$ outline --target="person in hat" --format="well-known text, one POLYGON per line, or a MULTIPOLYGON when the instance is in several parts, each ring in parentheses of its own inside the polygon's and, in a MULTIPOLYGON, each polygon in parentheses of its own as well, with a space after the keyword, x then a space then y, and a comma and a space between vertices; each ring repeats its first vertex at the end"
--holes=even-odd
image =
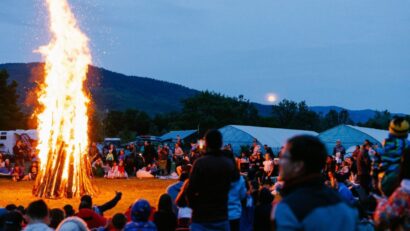
POLYGON ((379 230, 410 230, 410 149, 407 148, 403 151, 403 155, 401 159, 400 173, 399 175, 400 185, 389 198, 378 198, 378 204, 374 214, 375 227, 379 230))
POLYGON ((149 203, 149 202, 143 199, 140 199, 135 202, 134 203, 131 208, 131 221, 127 223, 127 224, 124 229, 124 231, 155 231, 157 230, 156 226, 153 222, 149 221, 149 217, 151 213, 151 207, 149 203))
POLYGON ((381 154, 381 162, 379 165, 379 171, 378 175, 379 181, 379 188, 385 196, 390 196, 398 185, 398 179, 400 162, 402 155, 404 149, 410 146, 410 142, 407 138, 409 129, 409 122, 402 117, 396 117, 390 122, 389 127, 389 134, 388 138, 384 140, 383 144, 383 148, 381 154))

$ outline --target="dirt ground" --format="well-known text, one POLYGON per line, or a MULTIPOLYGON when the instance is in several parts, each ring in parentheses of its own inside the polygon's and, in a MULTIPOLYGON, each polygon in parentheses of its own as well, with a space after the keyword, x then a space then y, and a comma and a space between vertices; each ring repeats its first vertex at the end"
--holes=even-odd
MULTIPOLYGON (((132 179, 92 179, 93 183, 98 187, 100 194, 93 198, 93 203, 99 205, 113 198, 115 194, 115 191, 120 191, 123 193, 122 198, 115 208, 106 212, 104 216, 111 216, 118 212, 125 212, 130 205, 138 198, 143 198, 148 200, 152 206, 157 207, 159 196, 164 193, 167 187, 177 181, 174 180, 143 179, 130 178, 132 179)), ((0 179, 0 208, 12 203, 18 205, 22 205, 26 207, 31 201, 38 199, 31 194, 33 183, 33 181, 19 182, 14 182, 9 179, 0 179)), ((74 198, 72 199, 62 199, 56 200, 44 199, 50 208, 61 208, 67 204, 71 204, 77 211, 79 203, 79 198, 74 198)))

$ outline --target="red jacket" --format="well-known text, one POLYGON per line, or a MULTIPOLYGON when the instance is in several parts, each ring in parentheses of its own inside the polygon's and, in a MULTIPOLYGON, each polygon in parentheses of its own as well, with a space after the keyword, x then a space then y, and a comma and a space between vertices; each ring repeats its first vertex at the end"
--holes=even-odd
POLYGON ((84 220, 87 224, 88 228, 91 229, 105 226, 107 222, 106 218, 103 217, 98 214, 91 209, 85 208, 81 209, 80 209, 78 213, 75 215, 77 216, 84 220))

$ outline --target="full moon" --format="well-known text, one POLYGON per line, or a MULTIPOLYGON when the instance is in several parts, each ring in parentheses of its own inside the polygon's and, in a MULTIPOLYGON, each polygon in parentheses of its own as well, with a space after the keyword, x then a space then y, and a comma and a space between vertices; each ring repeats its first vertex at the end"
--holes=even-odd
POLYGON ((268 94, 266 98, 269 103, 274 103, 277 99, 276 95, 275 95, 271 93, 269 94, 268 94))

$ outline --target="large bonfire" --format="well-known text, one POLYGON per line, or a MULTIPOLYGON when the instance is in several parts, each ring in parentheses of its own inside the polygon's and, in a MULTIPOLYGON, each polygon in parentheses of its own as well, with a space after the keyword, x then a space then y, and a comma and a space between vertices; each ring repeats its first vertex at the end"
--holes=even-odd
POLYGON ((38 94, 39 105, 37 117, 38 122, 39 142, 37 148, 39 153, 40 165, 39 172, 33 190, 35 196, 50 198, 74 197, 86 194, 93 194, 94 190, 89 177, 89 164, 87 150, 89 144, 88 135, 88 124, 87 107, 89 103, 89 99, 83 89, 89 64, 91 64, 91 56, 87 37, 79 28, 67 0, 46 0, 50 22, 51 40, 49 44, 38 49, 45 58, 44 81, 38 94))

